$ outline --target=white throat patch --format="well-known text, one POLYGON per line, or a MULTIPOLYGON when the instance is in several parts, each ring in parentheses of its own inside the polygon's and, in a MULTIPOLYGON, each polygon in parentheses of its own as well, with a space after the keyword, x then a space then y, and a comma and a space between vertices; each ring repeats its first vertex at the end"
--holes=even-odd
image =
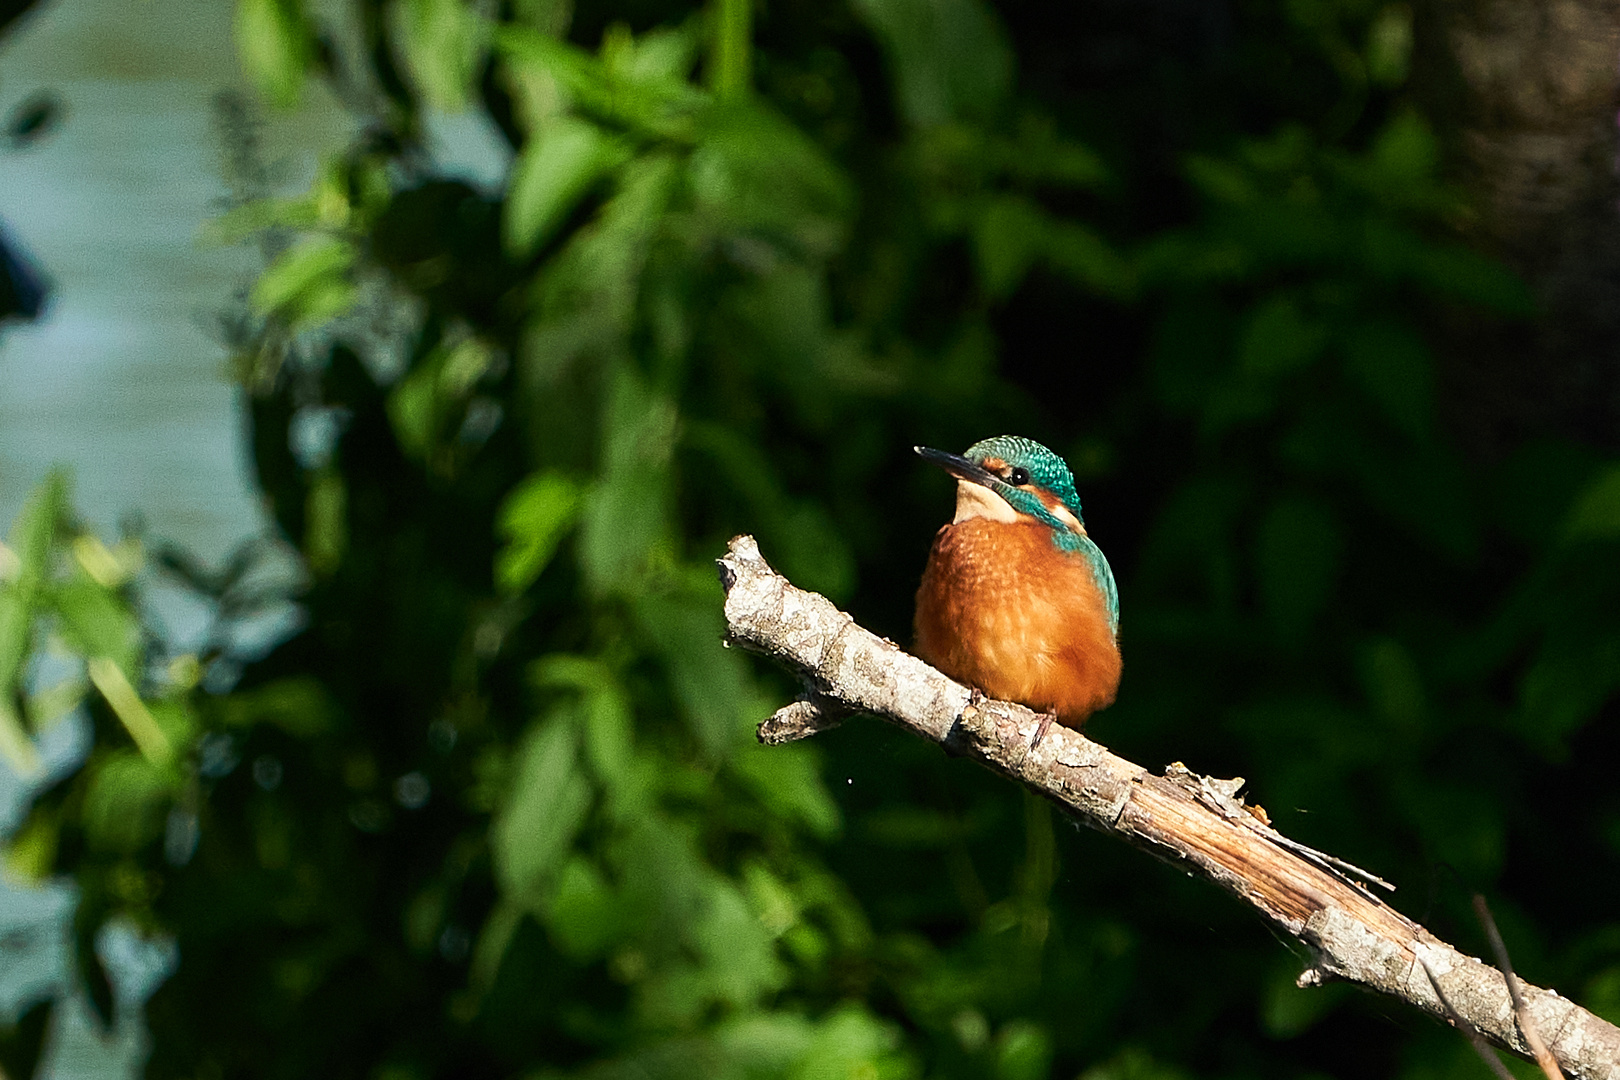
MULTIPOLYGON (((985 486, 958 478, 957 499, 953 524, 976 518, 1008 523, 1016 523, 1022 520, 1033 520, 1015 510, 1004 498, 985 486)), ((1082 536, 1086 535, 1086 530, 1079 520, 1066 506, 1054 499, 1043 499, 1049 512, 1068 528, 1082 536)))
POLYGON ((958 523, 975 518, 979 518, 1008 523, 1017 523, 1021 516, 1006 500, 985 486, 966 480, 958 479, 956 508, 953 523, 958 523))

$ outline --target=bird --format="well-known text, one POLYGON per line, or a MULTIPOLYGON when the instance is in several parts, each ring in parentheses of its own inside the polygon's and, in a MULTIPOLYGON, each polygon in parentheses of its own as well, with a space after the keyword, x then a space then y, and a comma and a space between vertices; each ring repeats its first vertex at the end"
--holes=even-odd
POLYGON ((1009 435, 980 440, 961 456, 918 445, 914 452, 957 478, 955 518, 937 531, 915 601, 915 653, 923 660, 982 694, 1027 705, 1042 716, 1031 746, 1038 745, 1054 720, 1073 729, 1114 701, 1121 676, 1118 590, 1107 558, 1088 535, 1070 469, 1059 455, 1031 439, 1009 435))

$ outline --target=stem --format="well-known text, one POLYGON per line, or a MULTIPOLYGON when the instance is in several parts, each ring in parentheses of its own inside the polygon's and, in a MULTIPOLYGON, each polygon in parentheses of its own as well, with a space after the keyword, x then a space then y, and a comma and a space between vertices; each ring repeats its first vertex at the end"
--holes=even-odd
POLYGON ((711 88, 720 99, 733 99, 746 95, 751 87, 752 0, 716 0, 711 13, 711 54, 709 68, 711 88))

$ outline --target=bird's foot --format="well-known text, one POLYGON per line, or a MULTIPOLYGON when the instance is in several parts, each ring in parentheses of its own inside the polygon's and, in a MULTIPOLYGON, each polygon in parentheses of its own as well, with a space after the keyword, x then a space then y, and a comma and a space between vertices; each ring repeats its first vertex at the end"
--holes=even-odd
POLYGON ((1040 723, 1030 742, 1030 750, 1036 749, 1044 738, 1057 717, 1056 712, 1045 712, 1037 714, 1040 723))

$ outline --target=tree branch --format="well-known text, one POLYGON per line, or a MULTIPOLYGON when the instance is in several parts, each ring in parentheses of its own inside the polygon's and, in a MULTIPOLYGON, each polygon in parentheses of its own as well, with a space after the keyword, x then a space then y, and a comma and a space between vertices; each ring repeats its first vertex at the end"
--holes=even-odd
MULTIPOLYGON (((787 666, 809 684, 809 695, 761 725, 761 740, 778 743, 816 734, 838 711, 871 713, 1036 790, 1086 825, 1116 836, 1181 868, 1198 872, 1256 908, 1267 920, 1307 945, 1314 959, 1297 981, 1304 988, 1336 977, 1397 998, 1439 1018, 1461 1017, 1492 1042, 1525 1058, 1529 1056, 1502 973, 1453 948, 1384 903, 1351 875, 1371 876, 1278 835, 1260 810, 1236 796, 1242 781, 1205 778, 1177 764, 1157 776, 1066 728, 1053 727, 1035 750, 1029 747, 1039 718, 1023 706, 983 699, 892 643, 866 631, 824 597, 797 589, 765 563, 752 536, 734 537, 720 563, 729 640, 787 666)), ((1579 1080, 1620 1080, 1620 1030, 1553 992, 1524 985, 1525 1008, 1566 1074, 1579 1080)))

